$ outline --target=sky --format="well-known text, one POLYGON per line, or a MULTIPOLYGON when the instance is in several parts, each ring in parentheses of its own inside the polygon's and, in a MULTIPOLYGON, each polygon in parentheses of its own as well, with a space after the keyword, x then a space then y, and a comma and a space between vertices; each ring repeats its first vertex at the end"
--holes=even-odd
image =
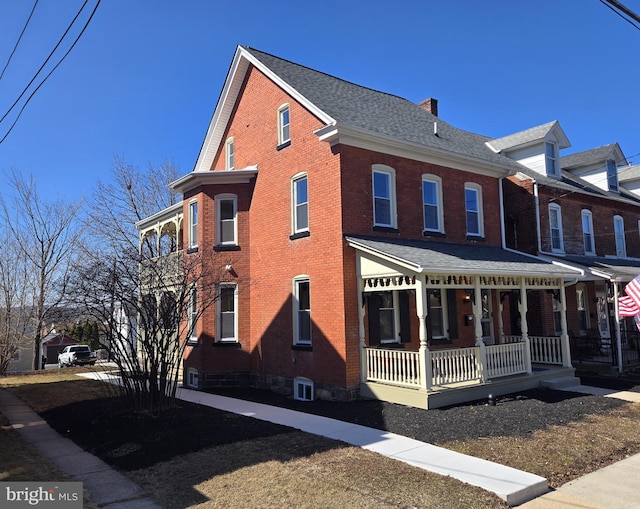
MULTIPOLYGON (((15 171, 35 178, 40 193, 69 200, 92 199, 97 182, 109 182, 116 157, 139 168, 173 161, 182 176, 193 169, 237 45, 246 45, 352 82, 419 102, 431 96, 439 100, 439 116, 456 127, 497 138, 557 119, 572 145, 563 155, 618 142, 631 163, 640 164, 640 68, 638 64, 640 30, 611 11, 601 0, 395 0, 256 1, 240 0, 228 4, 211 0, 102 0, 78 43, 32 97, 6 138, 20 108, 44 75, 39 77, 0 125, 0 194, 6 193, 6 175, 15 171)), ((10 61, 0 80, 0 117, 8 111, 56 45, 85 0, 39 0, 15 53, 9 58, 36 0, 0 2, 0 73, 10 61)), ((98 0, 86 0, 87 6, 43 72, 49 72, 75 39, 98 0)), ((622 0, 627 7, 640 14, 640 0, 622 0)))

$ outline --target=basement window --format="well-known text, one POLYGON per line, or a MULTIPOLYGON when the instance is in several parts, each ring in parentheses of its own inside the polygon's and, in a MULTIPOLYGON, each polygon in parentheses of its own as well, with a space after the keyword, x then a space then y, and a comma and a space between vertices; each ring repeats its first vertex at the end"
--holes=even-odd
POLYGON ((300 377, 296 377, 294 380, 294 399, 301 401, 314 401, 314 385, 312 381, 306 378, 300 377))

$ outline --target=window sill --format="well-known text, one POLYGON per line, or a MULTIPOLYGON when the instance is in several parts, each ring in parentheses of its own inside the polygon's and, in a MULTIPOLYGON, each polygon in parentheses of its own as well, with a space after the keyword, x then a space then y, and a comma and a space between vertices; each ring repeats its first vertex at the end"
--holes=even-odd
POLYGON ((235 244, 233 245, 214 245, 213 250, 217 252, 234 251, 240 251, 241 249, 240 245, 235 244))
POLYGON ((313 349, 312 345, 302 344, 296 344, 292 345, 291 349, 297 351, 312 351, 313 349))
POLYGON ((425 230, 424 232, 423 230, 423 236, 426 237, 442 238, 446 238, 446 234, 442 232, 433 231, 429 231, 425 230))
POLYGON ((482 236, 478 235, 473 235, 467 234, 466 239, 467 240, 469 241, 486 242, 486 238, 482 236))
POLYGON ((216 341, 218 342, 213 342, 212 346, 216 348, 241 348, 241 344, 237 341, 216 341))
POLYGON ((310 236, 310 232, 308 231, 302 231, 304 232, 299 232, 291 235, 289 236, 290 240, 295 240, 301 238, 309 237, 310 236))
POLYGON ((198 246, 194 246, 196 247, 191 247, 187 249, 186 253, 188 254, 197 253, 198 251, 198 246))
POLYGON ((291 140, 288 140, 281 144, 276 147, 276 151, 279 151, 291 145, 291 140))
POLYGON ((378 226, 374 226, 373 229, 374 232, 378 232, 395 233, 399 233, 399 229, 391 227, 378 226))

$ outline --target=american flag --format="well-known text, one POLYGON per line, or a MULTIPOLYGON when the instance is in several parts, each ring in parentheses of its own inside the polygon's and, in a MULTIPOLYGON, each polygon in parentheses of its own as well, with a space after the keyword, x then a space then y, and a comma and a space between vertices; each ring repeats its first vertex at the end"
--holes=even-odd
POLYGON ((626 317, 635 316, 640 313, 640 307, 631 297, 627 296, 619 296, 619 313, 621 317, 626 317))
POLYGON ((625 286, 625 294, 629 297, 635 302, 638 307, 640 307, 640 274, 631 281, 625 286))

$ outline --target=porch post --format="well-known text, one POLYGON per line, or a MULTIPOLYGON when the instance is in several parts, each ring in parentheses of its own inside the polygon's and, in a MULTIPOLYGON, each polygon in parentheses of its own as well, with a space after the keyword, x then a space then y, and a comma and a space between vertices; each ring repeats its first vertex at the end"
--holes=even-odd
POLYGON ((431 361, 427 344, 426 323, 427 310, 426 299, 426 287, 424 283, 424 277, 419 276, 415 278, 417 283, 416 292, 416 309, 419 320, 419 361, 423 378, 420 382, 423 389, 430 390, 432 386, 432 370, 431 361))
POLYGON ((528 307, 525 276, 520 278, 520 296, 519 309, 521 321, 521 330, 522 338, 525 344, 525 364, 527 367, 527 372, 530 376, 532 374, 531 347, 528 331, 527 315, 528 307))
POLYGON ((480 278, 475 275, 474 294, 474 314, 475 336, 475 344, 479 349, 480 376, 482 382, 486 382, 487 364, 486 346, 482 338, 483 335, 482 330, 482 299, 480 283, 480 278))
POLYGON ((361 257, 359 252, 356 253, 356 274, 357 278, 358 321, 360 357, 360 369, 361 373, 360 377, 361 383, 366 383, 368 376, 368 363, 365 336, 364 318, 365 314, 363 297, 364 289, 361 270, 361 257))
POLYGON ((572 364, 570 350, 570 344, 566 316, 566 312, 567 308, 566 303, 566 297, 564 281, 562 279, 560 286, 561 321, 561 347, 563 367, 572 367, 572 364))
MULTIPOLYGON (((622 354, 620 321, 619 306, 619 299, 618 284, 614 281, 609 283, 613 286, 614 313, 616 342, 616 345, 618 354, 617 365, 619 374, 623 372, 622 354)), ((609 308, 607 305, 607 311, 609 308)))
POLYGON ((499 343, 502 344, 504 343, 504 331, 503 314, 503 310, 504 306, 503 305, 502 293, 499 289, 496 290, 496 294, 498 302, 498 333, 499 343))

